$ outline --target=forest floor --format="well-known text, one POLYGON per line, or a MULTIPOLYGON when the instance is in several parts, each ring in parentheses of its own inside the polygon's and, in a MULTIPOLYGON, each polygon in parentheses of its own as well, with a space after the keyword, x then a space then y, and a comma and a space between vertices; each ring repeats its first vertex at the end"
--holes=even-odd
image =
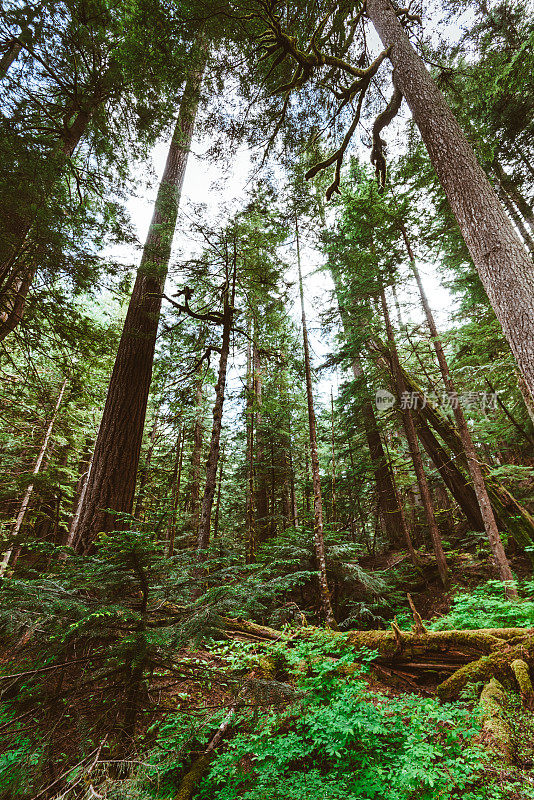
MULTIPOLYGON (((0 720, 0 733, 8 726, 0 755, 0 790, 15 759, 20 760, 21 786, 37 763, 46 764, 48 775, 31 794, 11 788, 0 794, 4 798, 140 800, 306 800, 311 797, 323 800, 439 800, 524 800, 534 797, 534 695, 528 670, 534 665, 534 600, 509 601, 493 574, 490 561, 476 554, 450 553, 454 589, 444 593, 430 560, 420 581, 410 584, 410 608, 380 629, 336 632, 306 624, 285 626, 281 631, 246 619, 220 617, 218 634, 195 646, 180 647, 145 674, 132 695, 133 673, 125 678, 116 660, 102 665, 99 653, 81 674, 76 659, 89 651, 71 652, 60 674, 52 667, 34 685, 31 666, 39 661, 39 639, 30 637, 5 650, 0 666, 3 677, 18 673, 24 677, 2 683, 4 701, 17 703, 0 720), (134 725, 125 736, 124 715, 133 702, 135 709, 134 725), (22 715, 14 739, 9 716, 22 715), (24 752, 29 722, 36 737, 24 752)), ((404 559, 401 551, 361 560, 366 570, 384 570, 404 559)), ((148 621, 157 627, 165 615, 179 614, 179 609, 158 607, 148 621)), ((518 575, 528 574, 528 563, 518 558, 513 567, 518 575)), ((106 645, 100 627, 91 647, 106 645)))

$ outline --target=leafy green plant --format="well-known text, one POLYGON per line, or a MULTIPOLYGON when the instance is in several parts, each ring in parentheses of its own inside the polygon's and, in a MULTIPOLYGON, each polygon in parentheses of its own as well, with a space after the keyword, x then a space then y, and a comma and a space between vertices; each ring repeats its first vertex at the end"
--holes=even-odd
POLYGON ((285 659, 286 666, 300 693, 300 698, 281 712, 266 712, 230 741, 226 750, 215 759, 209 775, 203 782, 199 796, 203 800, 264 800, 301 800, 308 797, 319 797, 328 800, 377 800, 386 796, 395 800, 457 797, 475 784, 482 769, 480 753, 467 745, 479 730, 478 718, 463 703, 441 706, 434 699, 409 696, 391 697, 371 690, 365 676, 374 655, 370 652, 356 653, 345 647, 342 636, 333 637, 327 633, 289 649, 278 644, 271 648, 272 654, 285 659))
POLYGON ((430 623, 429 627, 434 630, 455 629, 470 629, 500 627, 534 627, 534 580, 523 581, 520 585, 520 592, 521 598, 517 600, 511 600, 506 597, 503 585, 501 581, 491 580, 477 587, 469 592, 463 592, 455 596, 450 612, 446 615, 430 623))

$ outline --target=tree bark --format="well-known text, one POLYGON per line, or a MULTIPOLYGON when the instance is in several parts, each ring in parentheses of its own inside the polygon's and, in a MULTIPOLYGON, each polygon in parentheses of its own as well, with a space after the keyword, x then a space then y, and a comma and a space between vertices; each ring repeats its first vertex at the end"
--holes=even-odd
POLYGON ((167 557, 171 558, 174 552, 174 548, 176 533, 177 514, 179 503, 180 489, 185 438, 185 427, 182 423, 178 437, 176 447, 176 453, 171 482, 171 511, 168 532, 168 540, 167 557))
POLYGON ((211 438, 206 469, 206 482, 202 502, 197 544, 200 558, 209 545, 210 537, 211 514, 216 487, 217 469, 219 457, 220 440, 228 358, 230 349, 230 344, 234 315, 235 286, 237 265, 235 253, 234 255, 232 285, 227 281, 224 298, 223 325, 221 349, 219 364, 218 379, 215 390, 216 397, 213 412, 213 421, 211 438))
POLYGON ((219 476, 218 480, 216 504, 215 510, 213 535, 216 539, 219 529, 219 522, 221 499, 224 463, 225 459, 225 447, 223 442, 223 448, 222 446, 219 462, 219 476))
POLYGON ((418 288, 422 304, 433 342, 436 356, 445 388, 450 398, 452 407, 463 449, 466 455, 469 473, 472 481, 485 530, 490 546, 501 580, 505 583, 507 594, 511 596, 517 596, 517 591, 509 563, 506 556, 481 469, 473 441, 471 437, 463 411, 448 365, 431 308, 428 301, 407 233, 405 226, 401 222, 401 231, 410 263, 418 288))
POLYGON ((264 442, 264 432, 262 426, 262 380, 260 352, 256 341, 253 341, 253 379, 255 412, 253 425, 255 433, 255 455, 254 459, 255 487, 254 497, 255 503, 255 523, 258 542, 266 541, 268 537, 269 525, 268 488, 267 481, 266 460, 264 442))
MULTIPOLYGON (((397 489, 394 476, 385 453, 371 398, 366 396, 361 406, 362 419, 376 482, 381 514, 388 535, 392 544, 400 540, 405 542, 412 561, 417 566, 417 555, 413 547, 409 530, 397 489)), ((351 360, 352 371, 355 381, 360 382, 364 377, 364 372, 359 354, 353 354, 351 360)), ((350 324, 347 312, 339 305, 341 319, 346 339, 348 338, 350 324)))
POLYGON ((498 192, 499 196, 507 212, 517 229, 531 256, 534 256, 534 240, 524 225, 524 221, 516 207, 503 187, 499 185, 498 192))
POLYGON ((246 505, 245 536, 245 563, 253 563, 255 559, 255 526, 254 503, 254 388, 251 339, 252 325, 249 317, 247 351, 246 396, 246 403, 245 418, 247 442, 246 453, 246 505))
POLYGON ((203 378, 200 365, 196 388, 196 402, 197 414, 193 431, 193 439, 190 463, 189 483, 187 492, 186 507, 190 514, 189 526, 196 538, 198 534, 198 530, 200 510, 200 495, 201 467, 203 440, 204 437, 203 378))
POLYGON ((320 590, 321 606, 325 621, 328 626, 335 628, 336 626, 327 579, 324 539, 323 511, 320 478, 320 470, 317 445, 316 422, 314 407, 310 359, 304 299, 303 283, 301 266, 298 221, 295 213, 295 224, 297 255, 303 336, 304 359, 309 429, 309 435, 314 503, 314 541, 320 590))
MULTIPOLYGON (((444 587, 448 588, 450 581, 449 573, 439 531, 435 517, 429 488, 417 439, 416 431, 412 415, 409 407, 401 408, 404 426, 407 440, 415 471, 427 522, 432 542, 441 581, 444 587)), ((381 302, 386 328, 399 398, 407 391, 400 365, 385 295, 385 291, 381 287, 381 302)))
POLYGON ((524 221, 529 227, 532 233, 534 233, 534 212, 532 207, 527 201, 516 185, 514 181, 505 171, 498 159, 494 158, 492 165, 499 182, 503 189, 515 205, 524 221))
POLYGON ((116 526, 115 516, 106 511, 131 513, 150 383, 163 289, 166 278, 178 208, 199 99, 199 92, 207 57, 207 43, 201 34, 198 45, 199 55, 193 61, 190 74, 187 81, 156 202, 154 212, 129 305, 111 379, 95 448, 93 467, 90 474, 79 523, 84 552, 90 551, 99 532, 113 530, 116 526))
POLYGON ((442 186, 445 192, 492 306, 501 325, 531 394, 534 395, 534 265, 500 203, 489 181, 477 161, 473 151, 441 93, 414 49, 396 14, 390 0, 368 0, 366 6, 368 15, 385 47, 389 48, 389 57, 394 68, 394 82, 407 101, 442 186))

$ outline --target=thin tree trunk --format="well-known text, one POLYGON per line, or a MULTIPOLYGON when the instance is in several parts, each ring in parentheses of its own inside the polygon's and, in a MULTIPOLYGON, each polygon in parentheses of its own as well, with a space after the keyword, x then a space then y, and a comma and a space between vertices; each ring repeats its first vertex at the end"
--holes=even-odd
POLYGON ((334 530, 336 529, 337 521, 336 481, 336 468, 335 445, 334 420, 334 407, 333 392, 331 387, 331 445, 332 467, 331 484, 332 506, 332 521, 334 530))
POLYGON ((320 478, 320 470, 317 445, 316 422, 313 399, 313 392, 308 337, 304 301, 303 283, 301 266, 298 221, 295 213, 295 225, 297 256, 303 335, 304 360, 308 413, 309 435, 314 503, 314 540, 320 590, 322 612, 327 626, 335 628, 336 624, 332 608, 331 598, 327 580, 326 561, 323 528, 323 511, 320 478))
POLYGON ((249 318, 248 327, 247 356, 246 390, 246 403, 245 418, 247 442, 246 453, 246 511, 245 556, 245 563, 253 563, 255 559, 255 526, 254 501, 254 386, 251 339, 252 328, 251 319, 249 318))
POLYGON ((193 59, 191 72, 186 84, 151 223, 123 329, 95 447, 94 462, 89 479, 79 522, 84 552, 90 551, 99 532, 112 530, 116 525, 114 515, 104 509, 131 514, 150 383, 161 305, 161 299, 169 262, 179 203, 199 99, 199 92, 207 56, 207 43, 201 34, 198 46, 199 56, 193 59))
POLYGON ((209 545, 210 533, 211 515, 216 486, 217 466, 218 466, 223 407, 226 382, 227 366, 234 315, 235 287, 237 267, 237 257, 234 251, 234 259, 232 281, 231 287, 228 277, 224 295, 223 327, 221 349, 219 363, 218 379, 215 390, 215 402, 213 410, 213 421, 211 438, 206 469, 206 482, 202 502, 197 544, 200 558, 203 558, 203 553, 209 545))
POLYGON ((149 439, 149 446, 147 451, 145 463, 140 472, 138 484, 137 498, 135 508, 134 515, 137 520, 141 520, 144 510, 143 508, 145 496, 145 489, 149 474, 152 457, 157 437, 157 416, 153 424, 149 439))
POLYGON ((422 282, 405 226, 401 223, 401 231, 414 276, 416 280, 426 318, 434 345, 437 359, 446 390, 450 397, 454 415, 465 454, 467 459, 468 467, 485 529, 499 574, 507 588, 508 596, 517 596, 517 592, 508 560, 506 556, 477 455, 448 365, 432 312, 422 282))
MULTIPOLYGON (((382 517, 390 540, 393 545, 400 539, 405 543, 414 566, 418 566, 419 562, 415 551, 392 469, 385 453, 372 402, 370 398, 366 396, 361 407, 362 419, 374 472, 382 517)), ((364 375, 361 361, 358 355, 353 355, 351 364, 354 377, 356 381, 360 381, 364 375)), ((347 336, 348 320, 343 318, 347 316, 342 313, 342 323, 347 336)))
MULTIPOLYGON (((34 258, 25 253, 25 248, 33 228, 35 216, 21 216, 17 225, 16 236, 8 252, 0 254, 0 342, 21 322, 28 294, 37 270, 34 258)), ((54 165, 45 177, 40 188, 39 195, 35 200, 35 207, 46 201, 55 182, 60 176, 66 159, 70 158, 83 137, 96 110, 110 95, 116 85, 117 77, 117 66, 114 61, 104 74, 92 93, 78 102, 71 112, 64 110, 64 118, 75 116, 70 125, 62 126, 58 142, 50 156, 50 161, 54 165)))
POLYGON ((214 519, 213 537, 216 538, 219 530, 219 520, 222 490, 223 472, 225 456, 225 445, 223 444, 221 451, 219 467, 219 476, 218 481, 216 505, 214 519))
MULTIPOLYGON (((427 523, 433 545, 440 578, 444 587, 448 588, 450 581, 446 559, 441 540, 441 536, 435 518, 430 491, 424 470, 421 454, 417 440, 416 430, 410 408, 401 408, 406 436, 416 475, 425 513, 427 523)), ((406 391, 404 380, 399 360, 385 295, 383 287, 380 292, 382 307, 390 349, 392 360, 395 370, 396 383, 399 397, 406 391)))
POLYGON ((193 439, 190 463, 190 472, 189 483, 186 502, 186 508, 190 513, 190 520, 189 525, 194 534, 197 538, 200 513, 200 490, 202 453, 204 433, 204 411, 203 402, 204 398, 203 385, 203 377, 199 366, 199 373, 196 388, 196 405, 197 413, 195 423, 193 430, 193 439))
POLYGON ((176 454, 171 481, 172 492, 171 499, 171 512, 168 531, 168 540, 167 557, 173 557, 175 540, 176 535, 177 513, 178 509, 184 448, 185 440, 185 427, 182 423, 178 437, 176 448, 176 454))
MULTIPOLYGON (((57 399, 53 414, 46 431, 43 442, 32 472, 34 476, 39 473, 46 453, 52 432, 67 385, 67 378, 65 377, 57 399)), ((13 539, 20 533, 30 502, 34 488, 34 483, 30 483, 26 490, 11 533, 13 539)), ((0 577, 3 576, 7 568, 14 548, 12 547, 3 554, 0 566, 0 577)))
POLYGON ((293 451, 291 433, 291 416, 289 411, 288 413, 288 439, 289 443, 288 445, 290 476, 291 502, 292 516, 292 523, 295 528, 299 527, 298 509, 295 482, 295 472, 293 458, 293 451))
POLYGON ((255 412, 254 419, 255 441, 255 477, 256 481, 255 492, 255 519, 258 542, 264 542, 268 537, 269 516, 265 450, 264 443, 264 432, 262 426, 262 381, 260 352, 256 341, 253 341, 253 379, 255 412))
POLYGON ((365 8, 385 47, 389 48, 389 57, 394 68, 394 82, 407 101, 433 164, 494 310, 526 381, 530 394, 534 396, 534 265, 500 203, 489 181, 477 161, 473 151, 441 93, 414 49, 396 14, 390 0, 368 0, 365 8))
POLYGON ((503 187, 499 185, 498 194, 508 214, 516 227, 530 254, 534 256, 534 240, 526 228, 522 217, 514 204, 503 187))
POLYGON ((504 191, 510 198, 517 208, 521 216, 534 234, 534 212, 532 207, 527 201, 513 180, 505 171, 496 157, 492 164, 499 181, 504 191))

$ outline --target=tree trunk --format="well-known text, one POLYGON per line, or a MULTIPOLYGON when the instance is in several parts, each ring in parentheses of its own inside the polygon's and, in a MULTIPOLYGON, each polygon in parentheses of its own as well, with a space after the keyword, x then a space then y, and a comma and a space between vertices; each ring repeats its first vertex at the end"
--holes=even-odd
POLYGON ((427 322, 433 342, 435 351, 445 388, 450 398, 463 449, 466 455, 469 473, 472 481, 485 530, 500 577, 507 587, 506 591, 509 596, 517 596, 517 592, 508 560, 506 556, 477 455, 448 365, 432 312, 421 279, 405 226, 401 223, 401 231, 414 276, 416 280, 427 322))
MULTIPOLYGON (((34 476, 39 473, 46 453, 52 432, 66 388, 67 382, 67 378, 65 378, 58 396, 52 417, 47 428, 43 442, 32 472, 34 476)), ((13 539, 19 534, 27 512, 34 489, 34 483, 30 483, 27 488, 25 493, 11 533, 13 539)), ((4 575, 9 563, 13 549, 11 546, 10 549, 3 554, 0 566, 0 578, 4 575)))
POLYGON ((217 491, 217 495, 214 519, 214 526, 213 535, 216 539, 219 529, 219 521, 221 500, 222 488, 223 474, 225 455, 225 447, 223 443, 219 461, 219 474, 217 491))
POLYGON ((246 451, 246 483, 245 558, 246 563, 253 563, 255 559, 255 526, 254 503, 254 385, 251 340, 252 325, 249 317, 247 351, 246 396, 246 406, 245 417, 247 444, 246 451))
POLYGON ((185 436, 185 427, 182 423, 178 437, 176 447, 176 453, 171 482, 171 511, 168 532, 168 540, 167 557, 171 558, 174 552, 174 548, 176 533, 177 513, 179 504, 179 500, 185 436))
POLYGON ((193 431, 193 441, 191 455, 189 481, 186 503, 186 508, 190 513, 189 527, 197 538, 198 530, 200 510, 200 491, 202 451, 204 434, 203 381, 203 377, 200 371, 202 367, 199 367, 199 373, 196 388, 196 402, 197 414, 193 431))
POLYGON ((260 543, 268 539, 269 523, 268 493, 265 448, 264 443, 264 432, 262 428, 262 381, 260 352, 255 340, 253 346, 253 378, 255 411, 254 418, 255 444, 255 456, 254 460, 255 466, 255 518, 257 538, 260 543))
POLYGON ((200 558, 209 545, 210 535, 211 515, 216 486, 217 469, 219 457, 220 440, 227 368, 234 314, 235 285, 237 268, 235 253, 234 260, 232 284, 227 280, 224 299, 223 323, 222 340, 219 364, 218 379, 215 390, 216 397, 213 412, 213 425, 206 469, 206 482, 202 502, 197 544, 200 558))
MULTIPOLYGON (((412 561, 417 566, 417 556, 415 552, 391 467, 385 453, 371 397, 366 396, 361 407, 362 419, 376 482, 382 518, 391 543, 394 544, 400 540, 405 542, 412 561)), ((353 375, 356 382, 362 381, 364 377, 364 372, 359 354, 353 354, 351 361, 353 375)), ((350 322, 346 310, 339 304, 339 309, 346 340, 348 340, 350 322)))
MULTIPOLYGON (((37 270, 34 258, 23 251, 34 224, 34 216, 26 216, 22 215, 17 226, 16 235, 9 252, 0 254, 0 342, 21 322, 29 290, 37 270)), ((70 125, 62 125, 58 142, 50 156, 52 166, 40 185, 38 195, 34 200, 35 207, 46 201, 55 182, 61 175, 65 161, 72 156, 78 144, 84 135, 96 110, 117 88, 117 65, 113 62, 104 73, 91 94, 84 98, 82 97, 69 114, 69 109, 64 109, 64 118, 75 116, 70 125)))
POLYGON ((8 71, 13 62, 17 59, 22 47, 21 43, 19 42, 18 38, 14 37, 9 41, 6 49, 0 60, 0 81, 6 76, 8 71))
MULTIPOLYGON (((406 436, 416 475, 419 489, 432 542, 441 581, 444 587, 448 588, 450 582, 448 569, 439 531, 435 517, 429 488, 425 473, 417 438, 416 430, 410 408, 401 408, 406 436)), ((381 293, 381 302, 395 375, 398 394, 399 399, 407 391, 400 365, 385 295, 383 287, 381 293)))
POLYGON ((95 449, 93 467, 90 474, 79 523, 84 552, 90 551, 99 532, 113 530, 116 526, 115 516, 104 509, 131 514, 141 446, 164 283, 166 278, 178 208, 199 99, 199 92, 207 56, 207 44, 201 36, 198 48, 200 54, 193 62, 190 75, 187 81, 156 202, 154 212, 129 305, 111 379, 95 449))
POLYGON ((335 445, 334 411, 333 392, 331 388, 331 451, 332 463, 331 484, 332 506, 332 522, 334 530, 335 530, 337 523, 337 509, 336 486, 336 468, 335 445))
POLYGON ((150 433, 149 442, 149 446, 147 451, 145 463, 140 472, 137 490, 137 497, 134 514, 137 520, 141 521, 144 509, 145 490, 148 479, 152 457, 157 437, 157 415, 150 433))
POLYGON ((295 214, 295 224, 297 255, 303 335, 304 360, 308 413, 310 447, 314 504, 314 540, 320 590, 321 606, 325 621, 328 626, 335 628, 336 624, 332 608, 330 593, 327 580, 326 563, 323 530, 323 511, 320 478, 320 470, 317 445, 316 422, 313 399, 313 391, 304 299, 303 282, 302 278, 298 224, 297 216, 295 214))
POLYGON ((293 458, 293 451, 291 433, 291 415, 288 410, 288 454, 289 458, 290 480, 291 502, 291 510, 292 508, 291 520, 293 527, 298 528, 299 526, 298 509, 295 482, 295 472, 293 458))
POLYGON ((490 301, 525 379, 530 392, 534 396, 534 265, 513 227, 449 107, 414 49, 395 12, 390 0, 367 0, 367 12, 383 43, 389 50, 389 57, 394 68, 394 82, 408 103, 441 184, 446 194, 490 301))
POLYGON ((503 187, 499 185, 498 194, 508 214, 516 227, 530 254, 534 256, 534 240, 524 225, 524 221, 516 207, 503 187))
POLYGON ((505 171, 497 158, 494 158, 492 164, 496 175, 504 191, 510 198, 517 208, 521 216, 534 234, 534 213, 533 209, 519 190, 516 184, 505 171))

